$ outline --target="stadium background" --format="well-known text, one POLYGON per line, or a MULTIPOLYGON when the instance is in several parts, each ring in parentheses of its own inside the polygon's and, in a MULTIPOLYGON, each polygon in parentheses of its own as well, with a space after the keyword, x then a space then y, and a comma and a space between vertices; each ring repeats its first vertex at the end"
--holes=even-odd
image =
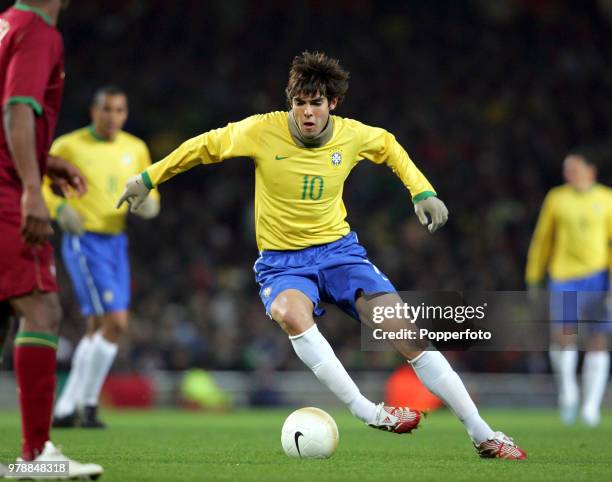
MULTIPOLYGON (((145 139, 157 161, 187 138, 255 113, 286 109, 284 90, 291 58, 305 49, 322 50, 339 59, 352 74, 349 94, 337 114, 382 127, 395 134, 450 208, 450 223, 433 237, 417 223, 407 192, 388 169, 362 163, 350 177, 344 193, 350 221, 373 260, 401 290, 522 290, 525 254, 541 201, 549 188, 562 182, 559 166, 568 149, 585 146, 602 164, 602 180, 610 184, 610 127, 612 123, 612 43, 612 2, 608 0, 564 2, 552 0, 392 1, 290 1, 94 0, 73 3, 59 21, 66 45, 66 93, 57 135, 88 124, 88 107, 93 90, 106 83, 119 84, 129 93, 130 117, 125 129, 145 139)), ((253 226, 253 168, 251 160, 237 159, 220 165, 197 168, 161 187, 162 212, 152 223, 132 219, 129 227, 134 299, 129 334, 123 343, 113 372, 147 373, 156 370, 181 370, 191 367, 240 370, 261 374, 303 367, 280 329, 264 315, 251 268, 257 255, 253 226)), ((318 323, 349 370, 391 370, 402 361, 392 353, 361 353, 359 326, 334 308, 318 323)), ((546 353, 452 354, 459 371, 548 372, 546 353)), ((71 347, 85 328, 62 269, 65 316, 60 356, 66 369, 71 347)))

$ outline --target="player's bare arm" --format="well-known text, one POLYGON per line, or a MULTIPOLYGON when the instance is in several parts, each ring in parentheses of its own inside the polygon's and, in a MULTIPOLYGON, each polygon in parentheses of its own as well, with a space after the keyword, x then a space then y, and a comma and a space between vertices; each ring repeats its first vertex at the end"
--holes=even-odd
POLYGON ((21 202, 22 213, 21 232, 26 243, 35 245, 43 243, 47 238, 53 234, 49 213, 44 201, 41 191, 41 177, 36 156, 35 120, 32 108, 25 104, 6 105, 3 114, 3 122, 9 149, 17 171, 22 183, 23 191, 21 202))

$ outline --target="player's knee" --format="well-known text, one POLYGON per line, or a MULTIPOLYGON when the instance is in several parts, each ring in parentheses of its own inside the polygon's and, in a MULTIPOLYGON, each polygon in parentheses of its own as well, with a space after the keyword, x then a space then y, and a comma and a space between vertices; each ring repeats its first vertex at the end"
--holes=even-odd
POLYGON ((41 297, 43 301, 39 304, 40 308, 39 316, 36 316, 36 323, 38 323, 40 331, 47 332, 55 334, 59 333, 60 322, 63 314, 59 298, 55 293, 41 297))
POLYGON ((59 327, 62 314, 62 310, 57 296, 46 295, 48 296, 42 296, 30 303, 22 309, 20 331, 27 331, 45 333, 56 335, 59 333, 59 327))
POLYGON ((608 345, 607 336, 604 334, 598 333, 587 338, 585 345, 586 351, 608 351, 608 345))
POLYGON ((270 310, 272 318, 279 324, 284 331, 290 335, 296 335, 311 327, 314 322, 312 318, 312 314, 297 303, 292 303, 289 297, 281 294, 273 302, 270 310))
POLYGON ((104 338, 111 342, 116 343, 123 334, 127 331, 128 325, 128 317, 126 312, 119 312, 115 313, 106 314, 102 322, 101 331, 104 338))

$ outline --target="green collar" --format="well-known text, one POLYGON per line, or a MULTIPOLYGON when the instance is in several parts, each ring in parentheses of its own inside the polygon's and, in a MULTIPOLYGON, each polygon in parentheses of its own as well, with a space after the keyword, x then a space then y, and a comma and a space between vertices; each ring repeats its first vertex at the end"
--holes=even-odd
POLYGON ((102 142, 109 142, 109 140, 102 137, 96 133, 93 127, 93 125, 90 125, 86 127, 90 135, 96 140, 102 142))
POLYGON ((54 26, 52 19, 48 15, 38 8, 28 5, 20 3, 20 0, 18 0, 13 7, 18 10, 24 11, 31 12, 39 16, 49 25, 54 26))

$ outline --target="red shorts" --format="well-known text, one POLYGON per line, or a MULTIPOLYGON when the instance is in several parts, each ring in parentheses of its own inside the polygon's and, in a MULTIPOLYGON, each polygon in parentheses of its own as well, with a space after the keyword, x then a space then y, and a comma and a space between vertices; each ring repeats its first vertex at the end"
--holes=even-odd
POLYGON ((20 223, 9 219, 0 217, 0 302, 13 298, 26 295, 33 292, 57 292, 58 288, 53 250, 51 243, 47 241, 42 245, 35 247, 28 246, 23 240, 20 233, 20 223))

